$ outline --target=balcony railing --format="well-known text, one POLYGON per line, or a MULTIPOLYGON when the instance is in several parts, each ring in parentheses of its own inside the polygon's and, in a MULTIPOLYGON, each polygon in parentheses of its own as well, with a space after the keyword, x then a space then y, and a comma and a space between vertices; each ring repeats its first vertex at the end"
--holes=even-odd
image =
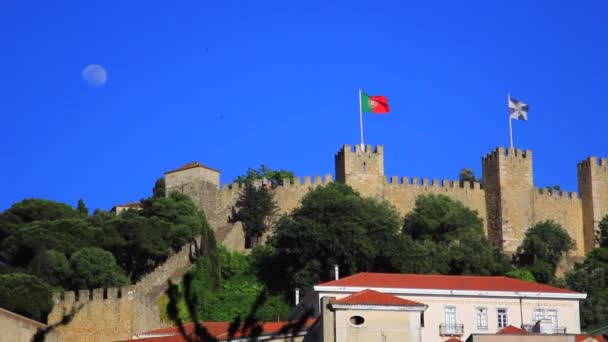
POLYGON ((464 324, 441 324, 439 325, 440 335, 443 336, 462 336, 464 333, 464 324))
MULTIPOLYGON (((525 331, 532 333, 541 333, 540 326, 536 324, 523 324, 522 327, 525 331)), ((548 328, 552 330, 552 334, 566 334, 567 329, 564 327, 557 326, 557 327, 553 326, 553 327, 548 328)))

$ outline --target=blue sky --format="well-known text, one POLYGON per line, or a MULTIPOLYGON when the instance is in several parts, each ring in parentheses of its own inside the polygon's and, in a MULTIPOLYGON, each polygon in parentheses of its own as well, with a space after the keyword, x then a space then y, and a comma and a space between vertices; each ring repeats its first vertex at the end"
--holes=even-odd
POLYGON ((392 112, 386 116, 365 115, 366 144, 384 144, 386 175, 456 179, 462 166, 481 172, 480 158, 496 147, 509 145, 506 93, 530 104, 529 122, 514 121, 515 147, 533 150, 536 186, 560 184, 564 190, 577 191, 576 163, 590 155, 608 157, 608 2, 602 0, 580 1, 227 1, 97 1, 50 2, 8 1, 0 2, 0 144, 1 210, 24 198, 39 197, 75 204, 82 197, 90 208, 110 209, 113 205, 149 196, 155 180, 168 170, 194 160, 222 170, 222 183, 228 183, 252 165, 293 170, 298 176, 334 173, 333 156, 341 145, 359 143, 358 90, 389 97, 392 112), (108 80, 104 86, 91 86, 82 79, 81 72, 89 64, 100 64, 107 70, 108 80))

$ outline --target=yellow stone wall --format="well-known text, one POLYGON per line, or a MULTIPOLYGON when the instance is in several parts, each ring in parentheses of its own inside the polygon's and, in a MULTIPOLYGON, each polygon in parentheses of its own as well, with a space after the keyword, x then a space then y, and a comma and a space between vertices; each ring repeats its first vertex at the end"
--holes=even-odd
POLYGON ((579 190, 581 197, 583 209, 583 228, 585 239, 585 251, 588 252, 596 245, 599 239, 599 223, 604 216, 608 213, 608 158, 598 159, 594 157, 590 157, 578 164, 578 170, 579 190))
MULTIPOLYGON (((575 256, 583 255, 594 246, 597 226, 602 217, 608 213, 608 160, 591 158, 578 165, 580 197, 575 193, 544 193, 534 187, 532 151, 528 150, 497 148, 482 158, 483 187, 478 183, 463 184, 455 180, 441 180, 412 177, 386 177, 384 170, 384 146, 344 145, 335 155, 335 181, 348 184, 363 195, 386 200, 404 216, 414 208, 416 197, 425 194, 442 194, 461 202, 466 206, 478 212, 483 221, 489 240, 509 253, 515 252, 529 227, 539 221, 551 219, 563 225, 576 242, 575 256)), ((232 210, 242 189, 240 184, 227 185, 218 191, 215 182, 207 177, 193 178, 191 173, 183 177, 174 172, 174 180, 190 179, 190 183, 179 183, 179 187, 174 183, 166 189, 179 190, 190 195, 199 206, 204 209, 212 226, 216 230, 221 227, 221 237, 230 237, 230 243, 243 240, 234 236, 243 232, 224 232, 230 229, 228 224, 232 210)), ((273 189, 281 213, 287 213, 300 205, 300 201, 309 190, 332 181, 331 175, 297 178, 273 189)), ((230 245, 234 249, 241 249, 245 247, 230 245)))

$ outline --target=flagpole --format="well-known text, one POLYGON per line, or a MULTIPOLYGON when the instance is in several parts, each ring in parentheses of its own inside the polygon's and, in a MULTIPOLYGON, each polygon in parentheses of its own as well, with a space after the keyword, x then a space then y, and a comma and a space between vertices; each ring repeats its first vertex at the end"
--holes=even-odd
MULTIPOLYGON (((513 148, 513 141, 512 124, 512 119, 510 113, 509 114, 509 119, 510 137, 510 146, 512 150, 513 148)), ((510 104, 510 95, 508 92, 508 107, 510 104)))
POLYGON ((364 151, 365 150, 364 143, 363 129, 362 102, 362 92, 360 88, 359 91, 359 102, 360 122, 360 128, 361 146, 361 150, 364 151))

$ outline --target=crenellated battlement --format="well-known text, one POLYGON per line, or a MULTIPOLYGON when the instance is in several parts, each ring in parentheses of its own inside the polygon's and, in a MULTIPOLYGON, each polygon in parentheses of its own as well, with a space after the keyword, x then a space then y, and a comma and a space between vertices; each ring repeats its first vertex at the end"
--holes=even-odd
POLYGON ((453 180, 443 179, 443 180, 413 177, 412 178, 406 177, 393 176, 386 178, 385 183, 387 187, 398 187, 402 188, 413 187, 428 187, 448 189, 466 189, 481 190, 483 186, 478 182, 461 182, 458 180, 453 180))
POLYGON ((535 198, 553 198, 557 200, 571 200, 580 201, 580 195, 576 192, 557 191, 555 190, 549 191, 548 189, 540 188, 535 188, 535 198))
MULTIPOLYGON (((335 155, 335 175, 295 177, 283 180, 283 184, 272 188, 281 213, 288 213, 299 206, 306 193, 315 187, 335 182, 349 185, 363 196, 385 199, 403 215, 414 209, 417 196, 429 194, 444 194, 477 211, 484 221, 489 239, 508 252, 516 250, 527 229, 539 220, 554 219, 566 227, 580 246, 592 246, 592 230, 608 211, 608 189, 608 158, 590 157, 578 164, 579 192, 550 192, 535 187, 533 173, 533 155, 531 150, 502 147, 497 147, 481 158, 483 185, 478 182, 462 182, 458 180, 415 177, 385 176, 384 147, 379 145, 344 144, 335 155), (581 221, 585 227, 585 242, 582 237, 581 221)), ((183 175, 184 181, 171 188, 189 194, 206 213, 215 231, 229 221, 244 184, 237 183, 224 185, 217 191, 204 175, 192 174, 198 181, 189 184, 189 168, 176 173, 183 175)), ((209 170, 203 166, 193 169, 200 172, 209 170)), ((234 246, 238 246, 241 240, 233 239, 234 246)), ((215 170, 213 176, 220 174, 215 170)))
POLYGON ((358 154, 362 153, 383 154, 384 152, 383 147, 382 145, 378 145, 374 147, 373 145, 365 145, 363 150, 362 145, 358 144, 357 144, 353 146, 349 144, 346 144, 341 147, 341 149, 335 154, 340 155, 338 154, 353 153, 358 153, 358 154))
POLYGON ((593 168, 604 172, 608 172, 608 158, 604 158, 588 157, 588 158, 584 160, 577 164, 577 167, 579 171, 589 170, 589 169, 593 168))
POLYGON ((503 159, 532 159, 532 151, 528 149, 528 150, 517 149, 509 148, 499 147, 487 154, 482 158, 482 164, 486 164, 494 161, 500 158, 503 159))
MULTIPOLYGON (((288 178, 283 178, 283 184, 272 188, 276 190, 280 188, 291 189, 295 189, 303 187, 318 186, 326 185, 333 182, 333 177, 330 173, 323 176, 319 175, 313 176, 306 176, 302 177, 298 176, 294 176, 292 179, 288 178)), ((238 193, 244 189, 245 183, 233 183, 231 184, 227 184, 222 187, 222 191, 227 192, 234 192, 238 193)))
POLYGON ((115 288, 98 288, 90 290, 87 289, 75 291, 66 291, 62 293, 60 292, 53 293, 53 300, 56 305, 74 305, 95 302, 123 300, 132 300, 134 291, 132 287, 126 286, 127 287, 115 288))

